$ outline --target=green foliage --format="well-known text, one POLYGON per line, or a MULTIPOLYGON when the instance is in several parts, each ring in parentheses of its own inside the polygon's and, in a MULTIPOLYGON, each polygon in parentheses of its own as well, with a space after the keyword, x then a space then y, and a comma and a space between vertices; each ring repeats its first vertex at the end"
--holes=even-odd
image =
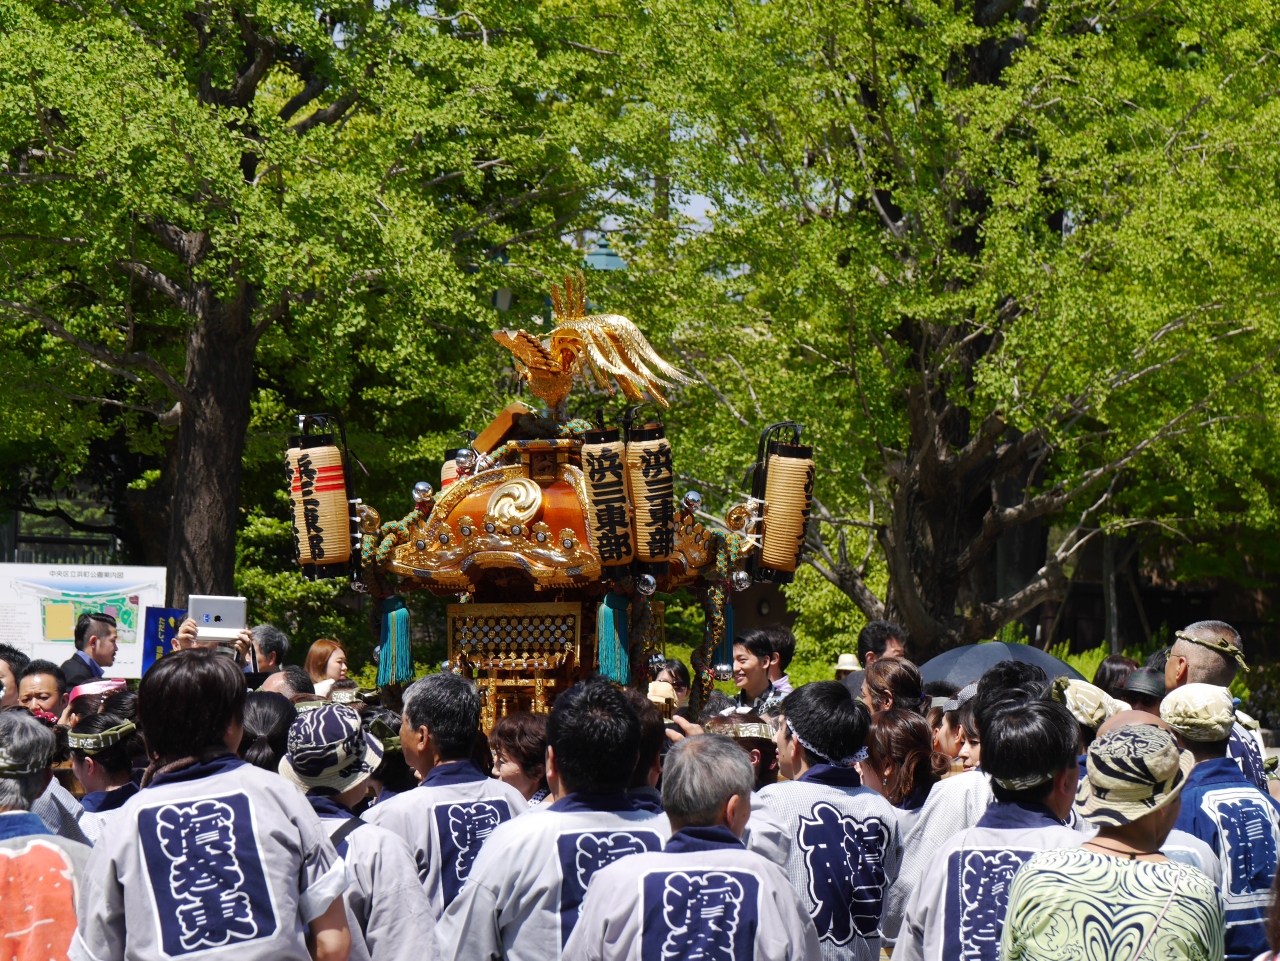
POLYGON ((1041 516, 1088 533, 1148 523, 1180 528, 1203 540, 1183 568, 1223 571, 1234 563, 1206 544, 1219 531, 1247 531, 1248 549, 1270 560, 1275 524, 1278 327, 1274 307, 1280 190, 1274 177, 1280 118, 1273 106, 1280 65, 1268 52, 1280 31, 1280 14, 1268 4, 1159 3, 1138 13, 1102 0, 1028 8, 990 5, 991 22, 974 22, 974 6, 939 3, 805 6, 794 2, 742 5, 716 0, 658 2, 644 40, 646 96, 676 132, 663 147, 675 190, 711 201, 705 221, 632 222, 628 299, 646 329, 668 332, 700 385, 681 394, 671 416, 678 465, 704 489, 732 498, 760 428, 788 417, 804 422, 818 457, 819 533, 811 559, 867 611, 856 576, 864 537, 850 526, 875 514, 877 550, 893 572, 893 607, 922 638, 979 639, 1065 587, 1054 559, 1034 592, 1019 600, 994 581, 994 537, 982 530, 990 473, 1017 462, 990 528, 1041 516), (958 454, 983 425, 994 429, 979 471, 958 454))
POLYGON ((783 589, 790 609, 797 615, 792 629, 797 641, 796 653, 789 671, 793 686, 813 680, 829 680, 833 678, 834 666, 841 653, 857 653, 857 636, 868 620, 848 597, 824 579, 811 566, 798 569, 795 581, 783 589))

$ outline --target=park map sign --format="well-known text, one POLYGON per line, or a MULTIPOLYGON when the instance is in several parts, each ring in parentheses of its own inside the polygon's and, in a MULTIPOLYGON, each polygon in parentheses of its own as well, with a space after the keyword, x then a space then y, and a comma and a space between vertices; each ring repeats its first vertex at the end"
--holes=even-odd
POLYGON ((87 611, 111 614, 117 621, 119 647, 114 665, 106 672, 109 677, 140 677, 143 665, 143 626, 146 607, 159 608, 164 604, 166 569, 161 567, 13 564, 0 564, 0 643, 12 645, 34 657, 60 664, 74 654, 74 627, 79 616, 87 611))

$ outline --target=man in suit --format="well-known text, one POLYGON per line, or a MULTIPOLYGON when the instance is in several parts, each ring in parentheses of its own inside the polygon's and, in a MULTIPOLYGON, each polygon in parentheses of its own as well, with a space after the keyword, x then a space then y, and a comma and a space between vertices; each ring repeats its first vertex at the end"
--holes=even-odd
POLYGON ((80 684, 104 677, 105 669, 113 665, 117 650, 117 634, 115 617, 106 614, 85 612, 81 614, 77 622, 74 634, 76 653, 62 664, 61 668, 66 678, 68 690, 80 684))

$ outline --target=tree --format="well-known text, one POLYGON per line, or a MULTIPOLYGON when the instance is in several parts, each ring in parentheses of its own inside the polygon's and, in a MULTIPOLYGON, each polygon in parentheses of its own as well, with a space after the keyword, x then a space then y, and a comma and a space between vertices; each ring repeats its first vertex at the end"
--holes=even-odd
POLYGON ((169 492, 169 600, 182 605, 189 592, 231 592, 246 440, 255 404, 279 416, 261 416, 283 441, 284 409, 345 407, 359 430, 397 425, 415 444, 455 426, 462 415, 493 403, 496 358, 487 341, 493 290, 513 287, 517 305, 536 316, 548 277, 576 258, 561 236, 608 208, 600 188, 619 175, 595 147, 618 110, 611 96, 608 52, 591 46, 595 27, 567 29, 571 18, 516 4, 426 10, 405 1, 328 8, 253 0, 205 0, 177 5, 149 0, 0 0, 0 253, 5 258, 0 303, 7 348, 31 360, 20 384, 47 410, 146 449, 158 462, 159 486, 169 492), (397 419, 395 406, 416 404, 397 419))
POLYGON ((662 324, 704 388, 684 395, 672 416, 689 483, 730 495, 750 454, 744 437, 785 416, 806 422, 821 465, 807 561, 871 617, 892 616, 910 629, 916 658, 983 637, 1066 592, 1070 562, 1094 537, 1143 524, 1166 531, 1252 523, 1275 527, 1268 481, 1275 476, 1277 230, 1277 14, 1259 4, 1004 3, 741 4, 659 3, 643 52, 650 102, 672 125, 665 161, 675 192, 712 201, 703 223, 660 218, 666 198, 653 197, 629 226, 632 294, 650 324, 662 324), (889 585, 881 596, 867 584, 873 550, 884 559, 889 585), (1022 569, 1002 572, 1000 561, 1021 555, 1022 569))

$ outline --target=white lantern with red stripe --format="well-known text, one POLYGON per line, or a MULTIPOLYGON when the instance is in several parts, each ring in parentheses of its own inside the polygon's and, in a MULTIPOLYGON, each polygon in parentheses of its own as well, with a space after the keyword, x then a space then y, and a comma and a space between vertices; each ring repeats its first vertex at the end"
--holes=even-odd
POLYGON ((338 566, 344 571, 351 558, 352 545, 347 488, 342 453, 333 443, 332 435, 302 436, 297 446, 287 449, 285 461, 295 547, 300 564, 316 576, 336 576, 340 570, 324 571, 338 566))

